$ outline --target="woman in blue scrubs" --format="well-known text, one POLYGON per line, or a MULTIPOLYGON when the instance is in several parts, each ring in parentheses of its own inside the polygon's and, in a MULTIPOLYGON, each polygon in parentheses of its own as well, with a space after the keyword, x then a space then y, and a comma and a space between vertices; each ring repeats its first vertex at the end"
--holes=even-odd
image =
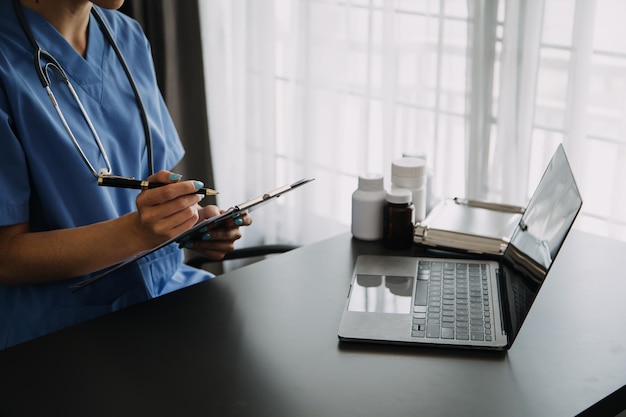
MULTIPOLYGON (((149 45, 139 24, 116 11, 124 0, 19 0, 0 0, 0 221, 0 349, 210 278, 209 273, 183 265, 182 251, 172 244, 78 291, 69 291, 68 286, 162 243, 188 229, 200 220, 220 214, 215 206, 200 207, 201 196, 194 193, 203 183, 184 179, 169 170, 179 162, 184 152, 157 85, 149 45), (34 62, 34 48, 19 18, 20 10, 34 39, 49 55, 40 56, 39 65, 50 79, 50 88, 77 143, 72 141, 39 78, 34 62), (165 183, 163 187, 142 191, 98 186, 96 176, 106 173, 165 183), (91 129, 72 95, 61 79, 49 56, 56 60, 68 77, 93 125, 91 129), (93 7, 102 17, 132 74, 136 92, 104 30, 91 11, 93 7), (144 124, 136 96, 141 96, 145 114, 144 124)), ((188 246, 214 259, 221 259, 241 236, 240 227, 251 223, 249 216, 243 216, 188 246)))

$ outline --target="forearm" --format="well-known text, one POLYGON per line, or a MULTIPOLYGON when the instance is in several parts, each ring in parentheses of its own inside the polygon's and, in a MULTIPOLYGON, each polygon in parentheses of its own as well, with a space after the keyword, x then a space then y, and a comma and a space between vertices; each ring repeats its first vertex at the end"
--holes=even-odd
MULTIPOLYGON (((12 226, 0 227, 0 284, 17 285, 58 281, 94 272, 122 261, 140 252, 151 248, 179 234, 193 226, 198 220, 198 203, 202 197, 194 192, 204 185, 194 181, 173 182, 165 186, 143 191, 136 198, 137 211, 112 220, 75 228, 33 233, 26 223, 12 226)), ((170 174, 164 170, 148 178, 158 182, 167 182, 170 174)))
POLYGON ((34 233, 23 231, 23 233, 11 233, 0 241, 0 283, 8 285, 17 285, 53 282, 94 272, 122 261, 141 251, 149 249, 151 244, 137 229, 137 213, 132 213, 113 220, 76 228, 34 233))

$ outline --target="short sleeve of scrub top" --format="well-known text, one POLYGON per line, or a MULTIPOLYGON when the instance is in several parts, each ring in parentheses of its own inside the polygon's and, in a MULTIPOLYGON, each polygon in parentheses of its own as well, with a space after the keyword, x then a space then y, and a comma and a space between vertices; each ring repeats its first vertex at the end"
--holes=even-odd
MULTIPOLYGON (((17 19, 11 0, 0 0, 0 190, 0 227, 28 222, 32 232, 71 228, 113 219, 135 210, 136 190, 98 187, 96 179, 76 150, 38 79, 33 62, 33 51, 17 19)), ((183 265, 183 253, 173 244, 79 291, 71 292, 67 285, 87 277, 72 277, 57 283, 11 287, 0 285, 0 349, 29 339, 210 278, 210 273, 183 265)), ((89 42, 86 57, 80 56, 50 24, 34 11, 23 8, 33 34, 42 47, 62 65, 92 121, 111 163, 113 174, 145 179, 149 174, 146 141, 137 104, 129 82, 118 59, 93 16, 89 24, 89 42)), ((155 171, 173 168, 185 154, 157 84, 148 41, 137 23, 119 12, 99 9, 130 68, 144 105, 152 137, 155 171)), ((51 87, 70 126, 88 159, 96 170, 104 167, 104 160, 88 127, 64 84, 58 80, 53 69, 47 68, 53 82, 51 87)))

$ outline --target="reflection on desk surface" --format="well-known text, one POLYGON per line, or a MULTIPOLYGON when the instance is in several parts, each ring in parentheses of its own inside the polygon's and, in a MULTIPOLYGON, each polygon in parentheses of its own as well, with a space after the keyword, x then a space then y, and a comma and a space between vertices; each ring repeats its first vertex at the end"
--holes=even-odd
POLYGON ((415 280, 413 276, 409 277, 405 276, 357 274, 348 309, 352 311, 363 312, 398 313, 405 314, 411 313, 411 299, 415 280))

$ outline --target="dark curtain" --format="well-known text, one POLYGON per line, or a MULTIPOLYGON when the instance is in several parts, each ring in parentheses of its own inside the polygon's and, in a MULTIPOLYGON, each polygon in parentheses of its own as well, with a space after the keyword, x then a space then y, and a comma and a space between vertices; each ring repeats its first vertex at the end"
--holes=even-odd
POLYGON ((126 0, 120 11, 136 19, 142 26, 151 44, 158 82, 186 151, 185 158, 176 170, 188 178, 203 180, 208 187, 215 187, 212 169, 203 65, 199 10, 198 0, 126 0))

